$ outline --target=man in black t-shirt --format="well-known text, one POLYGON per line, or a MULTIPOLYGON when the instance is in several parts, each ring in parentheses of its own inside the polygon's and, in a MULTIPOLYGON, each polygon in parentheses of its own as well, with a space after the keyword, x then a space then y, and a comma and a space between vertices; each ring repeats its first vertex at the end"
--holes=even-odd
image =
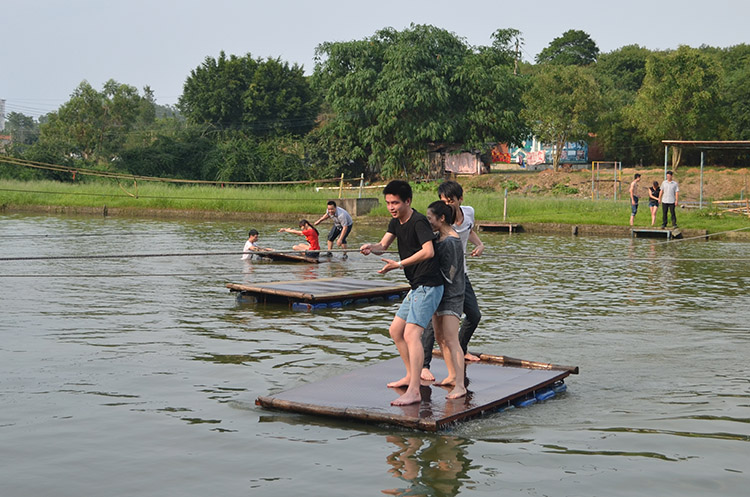
POLYGON ((399 261, 382 258, 386 265, 377 272, 384 274, 392 270, 402 268, 412 288, 400 306, 389 330, 406 368, 406 375, 401 379, 387 384, 391 388, 407 387, 406 391, 390 404, 395 405, 406 405, 421 402, 420 376, 424 355, 421 340, 422 333, 434 314, 441 300, 443 292, 443 281, 435 255, 433 231, 425 216, 411 207, 412 190, 407 181, 393 180, 383 190, 388 210, 392 217, 387 230, 380 242, 375 244, 369 243, 362 245, 360 250, 364 255, 385 253, 395 238, 398 242, 399 261))

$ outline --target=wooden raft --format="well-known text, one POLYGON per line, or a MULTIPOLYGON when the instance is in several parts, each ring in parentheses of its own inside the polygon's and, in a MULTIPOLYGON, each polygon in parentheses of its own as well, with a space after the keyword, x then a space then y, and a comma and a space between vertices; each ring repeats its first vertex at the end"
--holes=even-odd
POLYGON ((673 238, 681 238, 682 234, 679 228, 666 229, 644 228, 631 228, 631 238, 662 238, 666 237, 667 241, 673 238))
POLYGON ((511 223, 504 222, 500 223, 478 223, 477 226, 480 231, 506 231, 509 233, 518 232, 521 228, 518 223, 511 223))
MULTIPOLYGON (((565 390, 563 379, 571 374, 578 374, 578 368, 481 354, 481 362, 467 363, 466 375, 468 395, 462 399, 445 399, 449 389, 422 382, 421 403, 404 406, 391 406, 390 402, 406 390, 387 388, 385 384, 404 376, 404 364, 399 357, 320 381, 308 384, 271 396, 259 396, 255 403, 261 407, 314 415, 376 423, 393 424, 432 432, 449 427, 457 422, 477 417, 484 413, 518 405, 527 405, 535 401, 549 398, 565 390)), ((444 361, 437 359, 432 362, 432 372, 439 380, 447 375, 444 361)))
POLYGON ((229 283, 225 286, 234 292, 239 292, 239 297, 249 299, 261 303, 287 303, 292 307, 299 310, 310 310, 329 307, 338 307, 355 303, 365 303, 384 299, 393 300, 403 297, 410 289, 409 284, 384 281, 373 281, 348 278, 323 278, 317 279, 272 282, 253 285, 229 283))
POLYGON ((274 261, 293 262, 298 262, 313 263, 315 264, 323 262, 330 261, 330 257, 322 260, 318 257, 311 256, 306 252, 292 252, 294 253, 286 252, 264 251, 256 251, 251 254, 264 258, 268 258, 274 261))

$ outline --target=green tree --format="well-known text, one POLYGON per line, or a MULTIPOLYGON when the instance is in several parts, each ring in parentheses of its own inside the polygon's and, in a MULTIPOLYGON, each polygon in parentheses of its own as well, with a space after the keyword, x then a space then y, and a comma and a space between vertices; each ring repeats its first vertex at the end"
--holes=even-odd
POLYGON ((286 134, 303 135, 313 128, 319 105, 301 66, 291 65, 278 59, 253 59, 250 54, 240 57, 233 55, 227 57, 222 50, 218 59, 207 57, 203 63, 191 72, 184 85, 183 92, 179 99, 178 107, 190 123, 208 125, 219 130, 242 130, 247 134, 262 136, 286 134))
POLYGON ((39 134, 39 123, 32 117, 16 112, 10 112, 7 117, 5 124, 5 128, 4 132, 10 135, 14 145, 30 145, 37 141, 39 134))
POLYGON ((142 98, 135 87, 109 80, 104 85, 102 92, 98 92, 85 80, 73 92, 70 99, 55 112, 48 114, 40 127, 39 145, 59 159, 66 156, 78 157, 90 164, 98 164, 106 167, 117 157, 142 111, 142 98))
POLYGON ((596 118, 600 104, 599 88, 594 78, 586 68, 576 66, 546 65, 536 74, 530 87, 524 94, 522 99, 525 107, 520 114, 529 121, 533 132, 542 141, 554 145, 553 167, 556 172, 558 169, 563 148, 566 142, 582 141, 587 140, 589 133, 595 128, 596 118))
POLYGON ((317 48, 315 77, 316 85, 324 96, 329 112, 325 117, 319 137, 329 143, 337 143, 335 160, 342 164, 367 164, 369 174, 381 174, 387 177, 421 174, 427 171, 427 152, 447 145, 486 146, 487 141, 516 141, 520 135, 518 115, 521 83, 513 80, 510 70, 513 59, 498 48, 473 48, 450 32, 427 25, 412 25, 402 32, 387 28, 364 40, 339 43, 324 43, 317 48), (499 61, 508 67, 497 68, 499 61))
MULTIPOLYGON (((665 54, 653 54, 647 60, 645 78, 635 100, 628 113, 632 123, 658 147, 663 139, 683 140, 703 140, 716 138, 717 131, 720 127, 719 112, 721 101, 721 70, 715 58, 700 51, 686 46, 681 46, 676 51, 665 54)), ((679 167, 681 153, 679 149, 674 149, 673 158, 673 168, 679 167)))
POLYGON ((599 54, 599 49, 596 44, 587 33, 581 30, 568 30, 559 37, 552 40, 549 45, 542 50, 536 57, 536 62, 540 64, 573 65, 585 66, 595 63, 599 54))

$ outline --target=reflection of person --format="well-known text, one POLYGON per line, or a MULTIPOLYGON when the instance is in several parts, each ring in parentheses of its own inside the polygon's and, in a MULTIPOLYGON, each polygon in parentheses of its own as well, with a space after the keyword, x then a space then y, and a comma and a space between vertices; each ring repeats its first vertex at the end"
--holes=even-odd
POLYGON ((662 205, 662 228, 666 228, 668 216, 668 212, 671 212, 672 224, 673 228, 677 228, 675 208, 678 204, 679 192, 679 187, 677 182, 672 180, 673 176, 672 171, 667 171, 665 181, 662 182, 660 195, 658 200, 662 205))
POLYGON ((657 181, 653 181, 653 186, 649 187, 649 206, 651 214, 651 226, 654 226, 656 218, 656 214, 658 210, 659 202, 659 198, 661 190, 657 181))
POLYGON ((637 196, 638 190, 638 185, 641 178, 640 174, 636 173, 634 176, 634 180, 631 182, 629 190, 631 203, 631 207, 630 226, 633 226, 634 222, 634 218, 637 212, 638 208, 639 197, 637 196))
POLYGON ((383 494, 400 496, 415 495, 458 495, 462 482, 466 480, 472 462, 466 457, 466 446, 469 442, 464 439, 447 435, 431 437, 404 437, 397 435, 387 435, 386 440, 397 447, 396 451, 385 459, 390 467, 388 471, 391 475, 409 485, 409 487, 383 490, 383 494))
MULTIPOLYGON (((469 255, 479 257, 483 252, 484 246, 474 229, 475 217, 474 209, 469 206, 463 206, 463 189, 459 183, 452 181, 444 181, 438 188, 438 197, 454 210, 454 218, 453 227, 461 239, 464 253, 468 253, 468 241, 475 247, 469 255)), ((468 275, 468 264, 464 260, 464 272, 465 290, 463 312, 464 316, 459 333, 459 341, 464 354, 464 360, 479 361, 478 357, 468 352, 468 344, 481 319, 481 314, 475 293, 468 275)), ((431 381, 435 378, 430 371, 430 366, 434 341, 433 328, 430 324, 423 334, 423 344, 425 357, 421 376, 423 380, 431 381)))
POLYGON ((253 258, 253 251, 267 251, 271 249, 263 248, 259 247, 257 244, 259 237, 259 232, 255 229, 251 229, 248 234, 248 239, 245 243, 243 250, 242 260, 249 260, 253 258))
POLYGON ((383 274, 395 269, 402 268, 412 288, 402 302, 390 326, 389 332, 395 343, 406 369, 406 375, 399 380, 389 383, 387 387, 396 388, 407 386, 407 390, 398 398, 393 401, 392 405, 406 405, 421 402, 420 383, 420 371, 423 361, 423 353, 421 335, 434 314, 443 295, 443 283, 435 254, 432 229, 426 217, 411 207, 412 189, 406 181, 394 180, 385 187, 383 192, 388 210, 392 217, 385 234, 379 243, 368 243, 361 246, 360 250, 363 255, 384 253, 395 239, 398 243, 399 261, 383 258, 385 266, 377 272, 383 274))
MULTIPOLYGON (((312 224, 317 225, 330 217, 333 221, 333 225, 328 235, 327 240, 328 255, 330 256, 333 242, 336 240, 336 245, 346 250, 347 246, 347 238, 351 232, 353 221, 349 213, 344 209, 336 205, 336 202, 331 200, 327 204, 327 208, 326 213, 312 224)), ((346 258, 346 251, 343 256, 346 258)))
POLYGON ((300 230, 296 230, 288 228, 283 228, 279 229, 279 232, 285 232, 294 234, 305 237, 307 242, 294 245, 292 249, 302 251, 319 251, 320 247, 318 239, 319 234, 316 228, 309 223, 306 219, 302 219, 299 223, 300 230))
POLYGON ((447 396, 450 400, 467 395, 464 383, 464 355, 459 343, 458 336, 465 292, 464 269, 464 257, 461 239, 451 225, 453 221, 453 209, 440 200, 428 205, 427 218, 433 230, 438 232, 438 238, 435 244, 440 270, 444 280, 444 290, 442 299, 432 320, 435 337, 440 346, 448 372, 448 377, 434 384, 440 386, 454 386, 447 396))

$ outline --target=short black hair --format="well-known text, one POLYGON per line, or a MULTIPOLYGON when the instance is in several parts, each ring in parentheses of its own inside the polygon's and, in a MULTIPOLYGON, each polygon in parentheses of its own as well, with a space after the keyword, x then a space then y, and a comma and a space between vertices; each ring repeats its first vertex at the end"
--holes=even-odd
POLYGON ((252 236, 259 235, 259 232, 255 229, 251 229, 249 232, 248 237, 252 236))
POLYGON ((331 200, 330 199, 327 203, 327 205, 331 205, 335 207, 337 207, 337 205, 335 201, 331 200))
POLYGON ((445 223, 452 224, 454 220, 454 212, 452 208, 442 201, 435 201, 428 206, 428 210, 431 210, 434 214, 438 218, 445 216, 445 223))
POLYGON ((393 195, 398 196, 404 203, 408 200, 412 199, 413 194, 412 189, 408 182, 401 180, 393 180, 389 182, 383 190, 383 195, 393 195))
POLYGON ((673 172, 670 170, 666 172, 666 175, 673 175, 673 172))
POLYGON ((637 179, 641 177, 641 174, 637 173, 634 175, 634 179, 637 179))
POLYGON ((443 196, 447 198, 454 198, 459 199, 463 197, 463 190, 460 184, 454 181, 447 180, 449 181, 445 181, 438 186, 438 196, 443 196))

